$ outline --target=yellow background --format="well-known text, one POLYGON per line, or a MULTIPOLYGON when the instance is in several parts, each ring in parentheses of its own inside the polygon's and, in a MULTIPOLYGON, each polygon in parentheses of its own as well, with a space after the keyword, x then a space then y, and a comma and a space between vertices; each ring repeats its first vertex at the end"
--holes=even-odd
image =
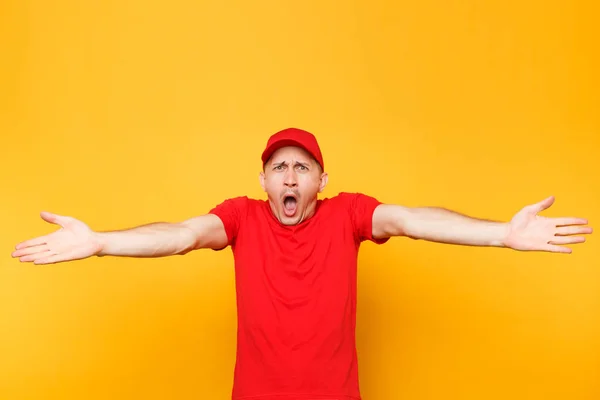
MULTIPOLYGON (((43 210, 75 216, 98 230, 121 229, 152 221, 176 221, 204 213, 227 197, 242 195, 264 198, 258 183, 259 155, 270 133, 292 125, 313 131, 321 141, 331 182, 324 195, 359 190, 386 202, 447 207, 479 217, 506 220, 525 205, 555 194, 557 202, 544 216, 582 216, 600 226, 600 117, 597 9, 593 1, 520 1, 284 2, 8 1, 1 2, 0 31, 3 40, 0 103, 1 160, 0 307, 0 399, 226 399, 230 396, 235 352, 235 294, 231 252, 203 251, 180 257, 146 260, 105 258, 39 267, 9 258, 17 242, 55 230, 37 216, 43 210)), ((588 400, 600 398, 600 247, 594 235, 568 255, 450 246, 396 239, 384 246, 365 245, 360 254, 358 331, 361 387, 364 399, 553 399, 588 400)))

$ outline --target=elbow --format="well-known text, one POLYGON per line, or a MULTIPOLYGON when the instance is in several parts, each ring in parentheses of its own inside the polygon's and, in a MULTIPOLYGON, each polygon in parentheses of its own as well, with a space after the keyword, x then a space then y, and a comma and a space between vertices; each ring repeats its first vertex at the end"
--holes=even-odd
POLYGON ((174 255, 185 255, 197 249, 200 245, 198 236, 194 230, 190 227, 184 224, 179 224, 178 241, 174 255))
POLYGON ((407 236, 407 233, 405 227, 403 218, 399 216, 395 216, 389 223, 386 227, 385 230, 387 235, 392 236, 407 236))
POLYGON ((417 217, 415 211, 408 208, 403 208, 400 212, 396 213, 393 218, 390 225, 391 225, 389 229, 392 231, 394 236, 399 236, 404 237, 415 240, 419 240, 421 238, 416 230, 414 229, 415 225, 414 221, 417 217))

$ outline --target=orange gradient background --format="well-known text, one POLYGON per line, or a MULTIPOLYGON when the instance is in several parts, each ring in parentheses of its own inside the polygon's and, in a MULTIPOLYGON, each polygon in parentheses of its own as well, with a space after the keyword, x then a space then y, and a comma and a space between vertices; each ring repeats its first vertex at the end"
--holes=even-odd
MULTIPOLYGON (((234 277, 231 252, 199 251, 183 257, 156 259, 102 258, 45 266, 24 265, 9 256, 18 242, 56 230, 38 217, 41 210, 74 216, 97 230, 122 229, 154 221, 177 221, 204 213, 228 197, 243 195, 265 198, 259 187, 260 154, 270 133, 292 125, 312 131, 321 141, 331 181, 323 196, 357 190, 394 204, 442 206, 483 218, 506 220, 524 206, 555 194, 557 203, 543 215, 587 217, 593 227, 600 226, 600 128, 598 7, 594 1, 328 2, 66 1, 7 1, 0 4, 0 30, 3 40, 0 101, 1 218, 0 251, 0 400, 99 399, 229 399, 232 382, 236 331, 234 277)), ((600 398, 600 249, 596 232, 569 255, 441 245, 398 238, 381 247, 366 243, 360 254, 358 328, 361 388, 365 400, 426 399, 592 400, 600 398)))

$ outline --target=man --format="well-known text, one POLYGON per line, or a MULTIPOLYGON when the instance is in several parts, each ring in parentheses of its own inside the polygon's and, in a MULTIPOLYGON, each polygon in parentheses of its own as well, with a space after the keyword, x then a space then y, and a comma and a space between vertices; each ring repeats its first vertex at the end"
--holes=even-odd
POLYGON ((303 130, 290 127, 271 136, 262 155, 263 169, 259 179, 268 199, 260 200, 239 197, 226 200, 206 214, 178 223, 155 223, 121 231, 95 232, 82 222, 70 217, 42 212, 43 220, 62 226, 57 232, 20 243, 12 255, 22 261, 45 264, 102 256, 155 257, 185 254, 193 250, 208 248, 218 250, 231 246, 235 260, 238 319, 237 354, 232 398, 260 400, 274 399, 305 400, 323 399, 360 400, 355 334, 357 256, 361 242, 368 240, 380 244, 399 236, 450 244, 503 247, 518 250, 570 253, 569 244, 581 243, 592 230, 583 218, 548 218, 537 215, 553 203, 552 197, 525 207, 506 223, 475 219, 441 208, 413 208, 381 203, 376 199, 360 193, 341 193, 331 198, 318 199, 328 180, 321 151, 315 136, 303 130))

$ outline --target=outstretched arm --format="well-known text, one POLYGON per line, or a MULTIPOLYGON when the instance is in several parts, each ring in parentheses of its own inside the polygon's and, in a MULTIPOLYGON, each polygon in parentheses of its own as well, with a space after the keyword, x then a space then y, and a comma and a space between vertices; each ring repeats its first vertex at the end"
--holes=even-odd
POLYGON ((572 253, 571 249, 562 245, 581 243, 585 241, 584 236, 575 236, 592 233, 592 228, 584 226, 588 223, 586 219, 574 217, 556 218, 543 217, 538 214, 551 206, 555 198, 551 196, 538 203, 525 206, 508 222, 490 221, 467 216, 448 209, 433 207, 417 207, 413 208, 386 204, 378 206, 373 217, 373 236, 379 238, 404 236, 416 239, 442 243, 475 246, 489 246, 510 248, 515 250, 572 253))
POLYGON ((104 232, 96 232, 92 230, 83 222, 72 217, 43 212, 41 216, 45 221, 61 226, 55 232, 19 243, 11 256, 19 258, 23 262, 32 262, 36 264, 46 264, 83 259, 93 256, 158 257, 185 254, 193 250, 204 248, 224 248, 227 244, 227 237, 223 224, 217 216, 210 214, 195 217, 179 223, 158 222, 123 230, 104 232))

